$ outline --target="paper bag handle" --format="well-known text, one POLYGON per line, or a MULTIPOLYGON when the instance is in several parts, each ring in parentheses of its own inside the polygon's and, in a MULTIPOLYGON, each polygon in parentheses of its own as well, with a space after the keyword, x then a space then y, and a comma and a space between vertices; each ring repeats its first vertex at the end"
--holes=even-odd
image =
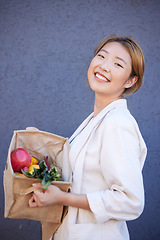
POLYGON ((43 190, 42 189, 38 189, 38 188, 31 186, 33 187, 30 187, 26 189, 21 189, 20 194, 22 196, 24 196, 30 193, 35 191, 39 191, 42 192, 43 190))

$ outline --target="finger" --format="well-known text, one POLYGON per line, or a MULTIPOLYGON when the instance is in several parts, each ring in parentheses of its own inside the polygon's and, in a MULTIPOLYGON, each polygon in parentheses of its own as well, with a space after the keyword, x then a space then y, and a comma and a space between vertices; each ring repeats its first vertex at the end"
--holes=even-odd
POLYGON ((29 201, 29 207, 33 208, 31 207, 37 207, 37 204, 33 196, 32 196, 29 201))
POLYGON ((33 183, 32 186, 38 189, 43 189, 43 187, 42 183, 33 183))
POLYGON ((26 130, 29 131, 39 131, 39 129, 35 127, 27 127, 26 130))
POLYGON ((41 189, 40 192, 38 189, 37 191, 35 190, 33 194, 35 201, 38 203, 40 199, 42 199, 43 196, 44 198, 45 191, 44 193, 41 189))

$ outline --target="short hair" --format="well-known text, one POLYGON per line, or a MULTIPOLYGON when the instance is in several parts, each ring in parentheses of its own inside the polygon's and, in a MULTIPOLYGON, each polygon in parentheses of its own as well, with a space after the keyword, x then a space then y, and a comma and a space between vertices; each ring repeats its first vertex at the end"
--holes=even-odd
POLYGON ((95 50, 94 54, 97 55, 97 54, 104 46, 105 45, 110 42, 117 42, 124 46, 130 55, 132 63, 132 68, 130 76, 130 78, 136 76, 137 76, 137 81, 132 87, 128 88, 125 89, 122 95, 124 97, 128 96, 137 91, 141 86, 143 82, 144 70, 145 66, 143 53, 139 45, 130 37, 129 36, 121 37, 116 34, 112 34, 104 38, 100 44, 99 44, 95 50))

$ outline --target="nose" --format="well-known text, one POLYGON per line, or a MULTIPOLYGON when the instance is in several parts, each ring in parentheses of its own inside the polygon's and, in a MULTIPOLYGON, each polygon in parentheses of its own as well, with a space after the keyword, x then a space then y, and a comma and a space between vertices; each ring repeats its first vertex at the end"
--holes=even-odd
POLYGON ((110 65, 108 61, 103 61, 105 62, 101 63, 100 68, 104 71, 109 72, 110 70, 110 65))

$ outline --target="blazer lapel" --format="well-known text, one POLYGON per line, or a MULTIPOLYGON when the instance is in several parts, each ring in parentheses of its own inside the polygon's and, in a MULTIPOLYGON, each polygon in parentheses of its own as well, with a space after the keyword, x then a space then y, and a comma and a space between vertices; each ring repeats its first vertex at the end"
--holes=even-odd
MULTIPOLYGON (((73 141, 74 139, 74 138, 78 137, 78 140, 76 141, 75 142, 71 148, 70 153, 70 160, 72 168, 72 172, 74 169, 75 163, 78 155, 82 149, 86 142, 89 138, 91 134, 94 130, 100 123, 106 115, 109 112, 118 106, 125 106, 126 108, 126 101, 125 99, 122 99, 115 101, 110 104, 106 107, 94 118, 93 119, 94 114, 92 113, 86 118, 74 133, 69 140, 69 142, 73 141)), ((81 161, 83 161, 82 158, 81 161)))
MULTIPOLYGON (((81 191, 81 187, 83 175, 83 171, 85 156, 89 142, 88 140, 94 132, 94 131, 98 126, 106 115, 106 114, 117 106, 118 105, 116 104, 121 105, 119 100, 115 102, 114 102, 101 111, 94 119, 93 117, 93 113, 89 115, 79 127, 71 137, 69 140, 71 142, 76 136, 78 139, 72 146, 70 152, 70 161, 73 173, 73 181, 71 191, 75 193, 80 193, 81 191)), ((76 223, 77 219, 77 212, 78 212, 77 208, 75 208, 69 207, 68 218, 68 222, 71 223, 76 223)), ((126 105, 124 104, 125 100, 121 100, 123 106, 126 105)))
POLYGON ((85 128, 88 123, 93 117, 93 113, 91 113, 81 124, 69 139, 69 143, 71 143, 78 134, 85 128))

